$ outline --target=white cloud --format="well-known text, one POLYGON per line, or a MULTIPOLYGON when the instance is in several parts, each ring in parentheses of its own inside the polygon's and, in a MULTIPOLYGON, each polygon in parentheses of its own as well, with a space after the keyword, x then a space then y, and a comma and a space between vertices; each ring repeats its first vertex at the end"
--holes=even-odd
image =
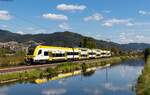
POLYGON ((141 15, 150 15, 150 12, 145 11, 143 10, 139 10, 138 14, 139 13, 141 15))
POLYGON ((112 27, 113 25, 113 24, 109 22, 105 22, 105 23, 101 25, 108 27, 112 27))
POLYGON ((27 34, 45 34, 49 32, 50 30, 48 28, 48 30, 40 28, 30 27, 26 27, 28 28, 18 30, 14 33, 17 33, 22 35, 27 34))
POLYGON ((8 92, 8 87, 4 87, 6 86, 0 88, 0 95, 9 95, 7 94, 8 92))
POLYGON ((135 37, 138 39, 143 39, 145 37, 142 35, 136 35, 135 37))
POLYGON ((0 10, 0 20, 11 20, 12 18, 12 17, 9 13, 8 11, 4 10, 0 10))
POLYGON ((49 89, 42 91, 42 94, 47 95, 58 95, 66 93, 66 89, 61 88, 59 89, 49 89))
POLYGON ((84 88, 83 91, 91 95, 101 95, 102 93, 102 91, 98 88, 84 88))
MULTIPOLYGON (((129 89, 129 87, 127 86, 120 86, 114 85, 111 83, 107 82, 107 83, 102 84, 103 87, 108 90, 113 91, 125 91, 129 89)), ((130 83, 130 85, 131 85, 131 84, 130 83)))
MULTIPOLYGON (((29 33, 30 34, 38 34, 41 33, 39 34, 43 33, 41 34, 46 33, 50 30, 39 28, 33 27, 29 26, 31 27, 28 27, 24 30, 27 31, 23 33, 25 34, 29 33), (33 33, 33 31, 34 31, 34 32, 33 33)), ((22 30, 22 32, 23 32, 23 31, 22 30)), ((19 33, 19 32, 18 31, 18 33, 19 33)), ((21 35, 21 32, 20 33, 21 35)))
POLYGON ((124 44, 131 43, 133 43, 135 41, 131 38, 130 37, 131 34, 123 32, 122 33, 121 32, 119 36, 120 38, 120 42, 124 44))
POLYGON ((59 25, 59 29, 60 28, 64 30, 70 30, 71 28, 67 23, 63 23, 59 25))
POLYGON ((47 30, 43 29, 35 29, 36 32, 33 33, 37 34, 41 33, 39 34, 43 33, 41 34, 47 33, 47 30))
POLYGON ((111 12, 110 10, 105 10, 101 12, 106 13, 107 13, 107 14, 111 12))
POLYGON ((15 32, 22 35, 26 33, 23 31, 19 31, 15 32))
POLYGON ((135 22, 134 24, 138 26, 143 26, 141 27, 145 26, 149 26, 148 27, 150 26, 150 22, 135 22))
POLYGON ((58 81, 58 85, 59 84, 63 86, 67 85, 66 80, 67 79, 61 79, 58 81))
POLYGON ((32 27, 28 27, 27 30, 29 30, 33 31, 35 29, 32 27))
POLYGON ((113 18, 115 19, 112 19, 104 21, 105 22, 101 25, 108 27, 112 27, 114 25, 120 25, 120 24, 128 26, 133 26, 134 25, 131 21, 130 19, 119 19, 113 18))
POLYGON ((89 20, 99 21, 103 19, 104 19, 103 15, 99 13, 95 13, 92 15, 84 18, 85 21, 91 21, 89 20))
POLYGON ((125 24, 127 25, 125 26, 134 26, 136 24, 134 24, 130 22, 129 22, 125 24))
POLYGON ((133 33, 132 34, 129 30, 128 33, 124 32, 120 33, 119 37, 120 41, 120 43, 126 44, 129 43, 150 43, 149 41, 150 39, 148 35, 147 36, 139 34, 136 33, 138 32, 133 33))
POLYGON ((9 30, 10 28, 10 26, 6 25, 1 25, 0 28, 4 30, 9 30))
POLYGON ((68 20, 68 17, 64 15, 60 14, 56 14, 48 13, 47 14, 43 14, 43 18, 55 20, 68 20))
POLYGON ((68 11, 81 11, 87 8, 86 7, 85 5, 75 5, 69 4, 71 5, 63 4, 59 4, 61 5, 57 5, 57 9, 59 10, 68 11))
POLYGON ((6 28, 10 27, 7 25, 2 25, 1 27, 6 28))

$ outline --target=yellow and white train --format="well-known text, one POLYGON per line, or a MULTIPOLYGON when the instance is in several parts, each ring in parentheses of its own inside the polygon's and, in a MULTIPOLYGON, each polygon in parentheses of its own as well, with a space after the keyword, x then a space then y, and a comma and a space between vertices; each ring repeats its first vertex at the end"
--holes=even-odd
POLYGON ((50 46, 46 46, 40 45, 38 46, 33 47, 35 48, 30 48, 26 57, 25 61, 29 63, 45 63, 55 61, 59 61, 76 60, 91 59, 105 57, 110 57, 111 55, 111 51, 103 50, 99 49, 95 49, 81 48, 72 48, 64 47, 50 46))

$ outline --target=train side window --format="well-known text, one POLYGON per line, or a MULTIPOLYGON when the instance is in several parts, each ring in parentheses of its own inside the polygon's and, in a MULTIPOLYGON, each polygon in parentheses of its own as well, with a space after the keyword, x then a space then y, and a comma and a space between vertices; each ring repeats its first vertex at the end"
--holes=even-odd
POLYGON ((55 57, 64 57, 66 55, 64 54, 54 53, 56 54, 52 54, 54 58, 55 57))
POLYGON ((52 57, 56 57, 55 54, 52 54, 52 57))
POLYGON ((90 51, 89 55, 93 55, 92 51, 91 53, 90 51))
POLYGON ((73 55, 73 53, 71 52, 67 52, 67 55, 73 55))
POLYGON ((95 55, 98 56, 100 56, 100 54, 95 55))
POLYGON ((79 55, 79 53, 77 52, 67 52, 67 55, 79 55))
POLYGON ((46 50, 44 53, 44 56, 48 56, 48 52, 46 50))
POLYGON ((38 53, 39 56, 42 52, 42 50, 39 50, 38 53))

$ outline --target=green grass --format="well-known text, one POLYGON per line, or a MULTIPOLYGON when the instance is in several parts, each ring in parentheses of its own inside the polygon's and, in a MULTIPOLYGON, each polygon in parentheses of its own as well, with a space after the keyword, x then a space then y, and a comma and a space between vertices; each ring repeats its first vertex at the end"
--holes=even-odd
POLYGON ((21 80, 28 78, 31 79, 32 78, 36 78, 40 77, 41 73, 43 73, 43 71, 42 70, 34 69, 35 70, 31 70, 20 72, 16 72, 12 73, 2 74, 0 76, 0 81, 4 81, 16 79, 21 80))
POLYGON ((15 66, 21 65, 24 61, 25 56, 25 52, 23 51, 17 50, 19 51, 13 51, 8 48, 0 48, 0 67, 15 66))
POLYGON ((9 56, 5 57, 0 57, 0 67, 2 67, 15 66, 22 65, 24 62, 24 58, 26 57, 22 56, 9 56))
POLYGON ((142 75, 139 77, 137 85, 137 95, 150 95, 150 56, 148 56, 146 60, 146 64, 145 64, 143 72, 142 70, 142 75))
MULTIPOLYGON (((58 71, 54 68, 47 68, 45 73, 43 73, 44 75, 42 76, 46 75, 47 77, 51 77, 50 78, 58 75, 58 71)), ((41 74, 42 74, 42 73, 41 72, 41 74)))
POLYGON ((56 70, 59 72, 65 73, 70 72, 81 69, 81 68, 80 64, 68 62, 67 62, 65 63, 64 63, 57 65, 56 70))

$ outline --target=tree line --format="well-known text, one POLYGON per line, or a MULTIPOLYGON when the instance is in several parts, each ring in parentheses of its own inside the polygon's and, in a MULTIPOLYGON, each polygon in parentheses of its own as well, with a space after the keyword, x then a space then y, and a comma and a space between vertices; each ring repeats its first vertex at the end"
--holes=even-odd
POLYGON ((148 49, 145 49, 144 54, 145 59, 147 59, 148 56, 150 56, 150 48, 146 48, 148 49))

